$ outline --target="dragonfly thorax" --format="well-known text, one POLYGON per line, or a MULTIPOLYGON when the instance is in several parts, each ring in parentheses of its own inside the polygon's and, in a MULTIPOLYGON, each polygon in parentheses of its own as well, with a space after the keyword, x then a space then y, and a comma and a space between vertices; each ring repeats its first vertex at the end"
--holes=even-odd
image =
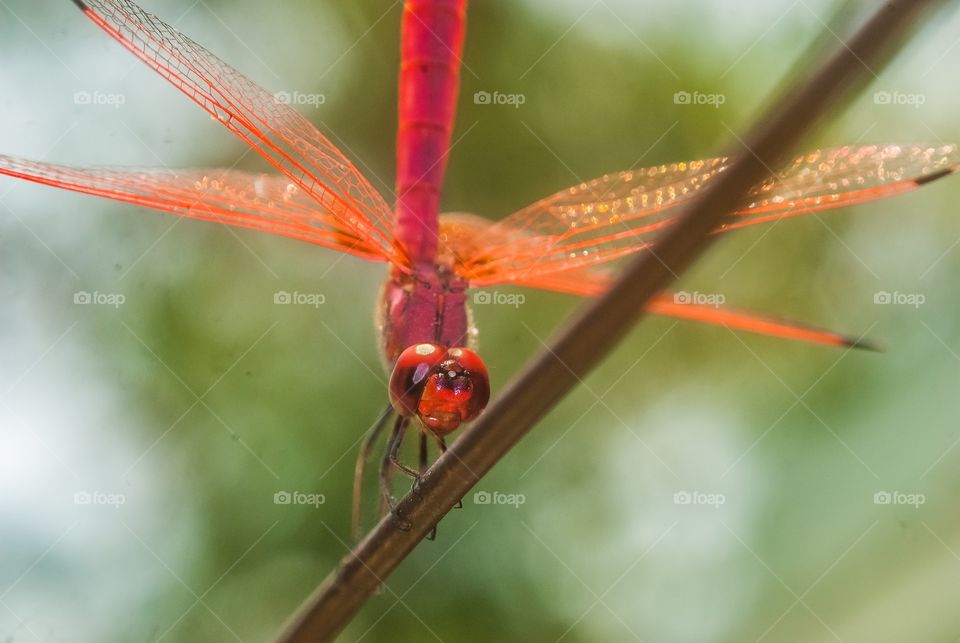
POLYGON ((470 346, 474 333, 466 296, 467 282, 442 265, 424 264, 407 273, 397 269, 392 270, 381 292, 377 323, 380 334, 382 352, 388 371, 392 369, 402 351, 412 346, 428 343, 446 347, 461 346, 470 346))

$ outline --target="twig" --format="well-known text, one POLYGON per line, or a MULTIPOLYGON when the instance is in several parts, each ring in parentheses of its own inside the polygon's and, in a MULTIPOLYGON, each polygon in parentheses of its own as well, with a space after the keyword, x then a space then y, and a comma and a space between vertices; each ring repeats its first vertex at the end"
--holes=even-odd
POLYGON ((468 491, 624 337, 642 315, 646 303, 678 277, 717 238, 712 233, 742 195, 771 174, 770 168, 779 166, 803 136, 843 98, 857 82, 880 67, 896 44, 925 12, 944 4, 946 0, 887 0, 847 44, 841 44, 812 77, 780 101, 734 151, 739 160, 710 183, 702 196, 693 202, 681 219, 654 246, 631 263, 609 292, 584 308, 540 355, 531 361, 473 426, 465 432, 425 475, 420 484, 399 503, 397 515, 389 514, 341 562, 291 620, 278 640, 282 643, 300 643, 332 640, 393 570, 468 491))

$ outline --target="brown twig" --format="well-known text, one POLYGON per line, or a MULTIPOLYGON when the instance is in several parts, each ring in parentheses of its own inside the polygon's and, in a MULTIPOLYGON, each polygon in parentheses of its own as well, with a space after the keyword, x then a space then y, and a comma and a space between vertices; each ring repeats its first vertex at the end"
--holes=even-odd
POLYGON ((787 95, 733 151, 739 160, 716 178, 681 218, 654 246, 631 263, 610 291, 578 313, 553 342, 524 368, 482 417, 462 435, 426 474, 419 485, 400 502, 396 515, 387 515, 340 563, 291 620, 278 640, 283 643, 331 641, 392 571, 469 490, 624 337, 642 315, 645 304, 686 270, 717 236, 712 233, 745 192, 771 174, 770 168, 779 166, 803 136, 843 98, 858 81, 875 73, 896 44, 922 15, 947 0, 887 0, 847 44, 841 44, 812 77, 787 95))

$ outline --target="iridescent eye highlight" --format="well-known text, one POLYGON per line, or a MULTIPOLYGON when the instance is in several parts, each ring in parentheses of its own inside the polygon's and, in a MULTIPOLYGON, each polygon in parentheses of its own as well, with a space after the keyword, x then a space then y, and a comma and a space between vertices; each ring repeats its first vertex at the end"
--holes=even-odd
POLYGON ((405 417, 411 417, 417 414, 418 405, 429 376, 446 356, 446 351, 438 345, 424 343, 409 347, 402 352, 397 360, 392 373, 389 386, 390 400, 397 413, 405 417))

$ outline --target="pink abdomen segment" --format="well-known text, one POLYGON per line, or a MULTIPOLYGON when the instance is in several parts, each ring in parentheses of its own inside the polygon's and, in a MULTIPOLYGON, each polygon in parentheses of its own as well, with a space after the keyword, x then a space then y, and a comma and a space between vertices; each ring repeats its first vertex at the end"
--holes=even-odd
POLYGON ((455 113, 458 92, 460 63, 465 32, 466 0, 406 0, 403 14, 399 95, 399 121, 397 147, 396 218, 396 235, 412 263, 432 263, 437 253, 439 204, 455 113))

